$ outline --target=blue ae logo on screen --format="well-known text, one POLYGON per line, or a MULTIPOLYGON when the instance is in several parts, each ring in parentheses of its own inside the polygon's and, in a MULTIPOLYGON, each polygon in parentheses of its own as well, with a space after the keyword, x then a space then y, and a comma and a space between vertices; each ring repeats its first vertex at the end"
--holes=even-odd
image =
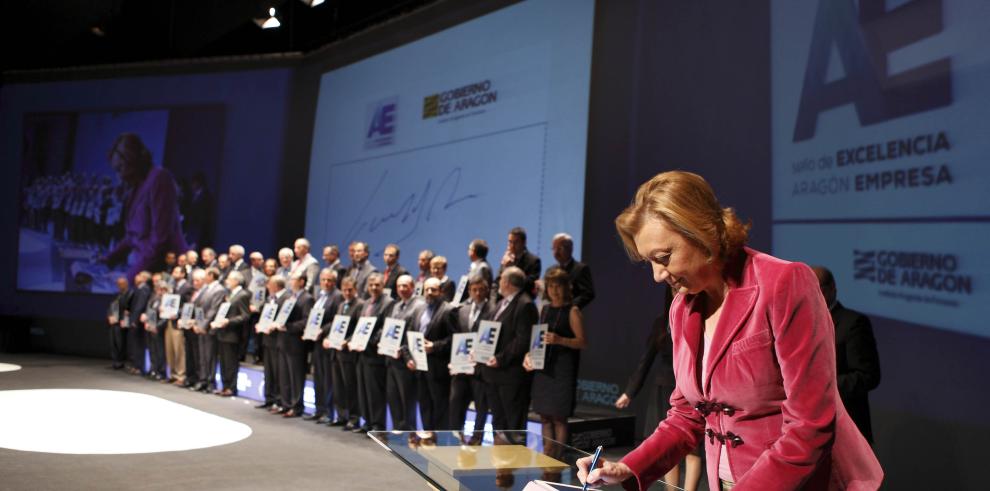
POLYGON ((396 132, 397 108, 398 96, 392 96, 369 104, 367 112, 365 140, 364 145, 365 149, 372 149, 394 144, 396 132))

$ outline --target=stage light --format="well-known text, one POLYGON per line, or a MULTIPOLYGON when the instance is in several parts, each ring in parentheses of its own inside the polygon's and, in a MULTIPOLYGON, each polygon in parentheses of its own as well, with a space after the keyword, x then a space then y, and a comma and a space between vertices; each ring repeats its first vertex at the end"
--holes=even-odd
POLYGON ((268 13, 269 11, 269 17, 266 19, 254 19, 255 23, 259 25, 263 29, 267 29, 276 28, 281 25, 279 20, 275 17, 276 11, 275 7, 270 7, 268 13))
POLYGON ((303 3, 310 7, 315 7, 324 3, 326 1, 324 0, 299 0, 303 3))

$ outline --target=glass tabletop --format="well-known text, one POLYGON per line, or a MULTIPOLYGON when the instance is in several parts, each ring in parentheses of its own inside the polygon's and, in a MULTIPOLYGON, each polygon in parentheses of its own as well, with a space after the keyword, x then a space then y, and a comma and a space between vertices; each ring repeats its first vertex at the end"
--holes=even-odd
MULTIPOLYGON (((368 435, 397 458, 410 467, 436 489, 473 491, 494 490, 569 489, 582 487, 577 475, 576 460, 590 454, 581 450, 544 437, 537 433, 522 431, 487 431, 478 433, 453 431, 373 431, 368 435), (532 481, 541 481, 528 488, 532 481)), ((618 485, 588 489, 622 489, 618 485)))

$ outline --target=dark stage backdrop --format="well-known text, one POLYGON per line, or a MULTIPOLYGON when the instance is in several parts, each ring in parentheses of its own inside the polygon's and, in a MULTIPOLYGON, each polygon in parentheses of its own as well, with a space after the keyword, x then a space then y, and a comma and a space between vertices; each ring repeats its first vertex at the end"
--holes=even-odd
MULTIPOLYGON (((720 1, 629 0, 597 2, 594 23, 582 259, 591 265, 599 296, 586 312, 591 346, 582 357, 580 399, 585 404, 609 404, 618 396, 641 351, 651 320, 661 311, 663 289, 651 283, 648 268, 628 262, 611 223, 642 181, 659 172, 677 168, 701 173, 712 183, 724 205, 735 207, 742 217, 752 220, 751 246, 769 252, 773 249, 773 205, 773 118, 772 13, 769 0, 728 3, 720 1)), ((990 343, 986 338, 940 329, 930 323, 872 316, 884 375, 880 387, 871 394, 876 449, 887 474, 887 489, 980 489, 979 459, 990 433, 990 418, 980 411, 990 400, 982 374, 990 371, 990 343)), ((269 250, 302 234, 315 103, 320 74, 402 45, 513 2, 472 2, 446 2, 315 53, 290 72, 276 71, 263 83, 244 78, 219 84, 210 100, 231 99, 251 115, 275 114, 274 119, 240 119, 249 128, 237 133, 229 121, 226 130, 227 144, 256 150, 283 140, 269 138, 275 127, 287 129, 283 147, 264 160, 247 153, 238 161, 225 152, 225 165, 271 166, 282 179, 280 189, 292 189, 261 215, 279 214, 282 219, 272 224, 269 250), (292 95, 271 97, 268 93, 282 93, 289 77, 292 95)), ((33 338, 39 347, 58 352, 82 352, 79 345, 88 345, 90 354, 106 351, 103 330, 70 330, 79 322, 66 320, 79 315, 97 319, 105 307, 100 302, 13 292, 14 242, 1 242, 3 279, 0 306, 9 326, 13 314, 28 319, 21 322, 46 329, 33 338), (45 311, 55 297, 61 302, 55 322, 45 311), (54 335, 56 325, 67 325, 54 335)), ((218 232, 247 230, 254 215, 235 212, 218 232)), ((653 394, 644 391, 633 407, 642 422, 653 394)), ((15 236, 16 224, 5 214, 0 231, 7 238, 15 236)), ((7 180, 7 209, 13 208, 16 180, 7 180)), ((951 36, 951 31, 938 43, 969 43, 968 38, 951 36)), ((548 247, 537 251, 546 265, 553 260, 548 247)), ((916 1, 911 3, 941 5, 959 2, 916 1)), ((114 81, 90 81, 92 90, 114 81)), ((217 235, 221 244, 241 236, 217 235)), ((839 300, 852 287, 839 284, 839 300)), ((972 109, 986 115, 990 108, 977 104, 972 109)), ((455 244, 449 254, 462 253, 463 244, 455 244)), ((4 112, 9 109, 4 86, 4 112)), ((975 240, 961 234, 956 241, 975 240)))

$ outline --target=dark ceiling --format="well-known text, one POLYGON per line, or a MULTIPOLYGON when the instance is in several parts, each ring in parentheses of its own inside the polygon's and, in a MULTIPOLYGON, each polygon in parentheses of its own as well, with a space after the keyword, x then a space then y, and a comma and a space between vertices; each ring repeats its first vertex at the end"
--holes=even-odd
POLYGON ((4 71, 45 69, 117 63, 293 52, 307 52, 434 3, 439 0, 328 0, 314 8, 299 0, 22 0, 4 2, 4 53, 0 67, 4 71), (282 27, 262 30, 254 21, 268 17, 269 7, 275 7, 282 27))

